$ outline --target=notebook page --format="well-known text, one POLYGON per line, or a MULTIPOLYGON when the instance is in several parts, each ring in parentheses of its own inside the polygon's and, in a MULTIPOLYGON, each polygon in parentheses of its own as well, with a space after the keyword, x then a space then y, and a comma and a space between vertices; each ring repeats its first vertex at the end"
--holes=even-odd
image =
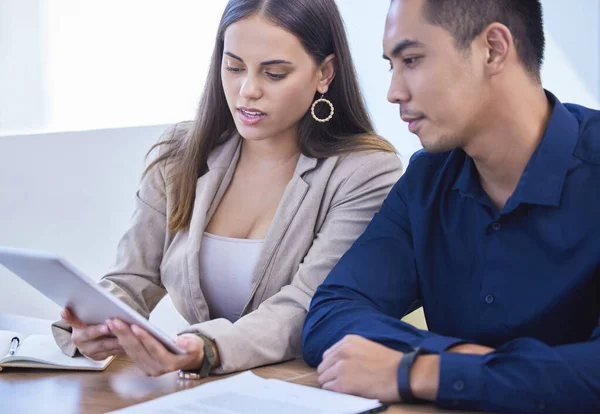
POLYGON ((19 346, 17 352, 13 357, 8 357, 4 358, 3 363, 19 361, 31 361, 51 365, 55 365, 65 367, 98 369, 104 366, 108 361, 108 359, 103 361, 94 361, 82 356, 72 358, 65 355, 56 344, 53 337, 49 335, 29 335, 19 346))
POLYGON ((331 392, 323 390, 276 380, 266 380, 250 372, 246 372, 229 378, 201 385, 195 388, 179 392, 114 412, 120 414, 145 414, 149 412, 165 414, 181 414, 193 412, 201 412, 207 414, 230 414, 247 413, 278 414, 282 413, 291 414, 318 413, 325 414, 352 414, 364 412, 381 406, 379 401, 331 392))

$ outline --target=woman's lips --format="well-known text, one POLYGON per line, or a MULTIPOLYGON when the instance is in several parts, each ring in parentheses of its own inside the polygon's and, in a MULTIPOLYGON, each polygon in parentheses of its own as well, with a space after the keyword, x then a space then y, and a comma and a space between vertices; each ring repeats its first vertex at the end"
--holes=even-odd
POLYGON ((254 109, 238 108, 238 116, 241 122, 245 125, 252 126, 257 124, 268 115, 260 111, 254 109))

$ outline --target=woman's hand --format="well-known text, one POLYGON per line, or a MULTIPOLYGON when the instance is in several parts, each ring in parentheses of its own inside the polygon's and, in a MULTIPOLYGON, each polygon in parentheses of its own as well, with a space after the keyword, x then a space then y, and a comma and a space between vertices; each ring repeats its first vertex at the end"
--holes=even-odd
POLYGON ((150 334, 136 325, 130 325, 118 319, 112 319, 107 321, 108 328, 117 338, 119 344, 140 369, 148 376, 157 376, 180 369, 185 370, 195 370, 201 367, 204 357, 204 342, 199 336, 192 334, 184 334, 177 337, 176 344, 187 352, 183 355, 172 354, 169 350, 150 334))
POLYGON ((94 360, 103 360, 110 356, 123 352, 123 350, 119 343, 117 338, 109 336, 110 332, 108 326, 104 324, 89 326, 84 323, 80 320, 68 309, 64 309, 61 314, 62 319, 72 328, 71 339, 82 355, 94 360))

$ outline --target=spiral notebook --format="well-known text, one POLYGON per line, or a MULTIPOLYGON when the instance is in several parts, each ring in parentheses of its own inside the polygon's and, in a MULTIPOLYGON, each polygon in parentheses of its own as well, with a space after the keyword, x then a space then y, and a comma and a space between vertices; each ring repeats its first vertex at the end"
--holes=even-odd
POLYGON ((0 313, 0 371, 5 368, 27 368, 73 370, 103 371, 115 357, 110 357, 102 361, 94 361, 82 356, 72 358, 65 355, 56 344, 52 335, 50 325, 54 321, 0 313))

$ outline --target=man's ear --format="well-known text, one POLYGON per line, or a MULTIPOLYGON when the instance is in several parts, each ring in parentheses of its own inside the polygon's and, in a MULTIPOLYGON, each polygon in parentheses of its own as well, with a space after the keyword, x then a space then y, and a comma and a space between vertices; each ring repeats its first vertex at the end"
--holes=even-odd
POLYGON ((492 76, 501 72, 508 62, 511 51, 513 51, 515 47, 514 41, 510 30, 504 25, 500 23, 491 23, 484 31, 481 35, 485 46, 487 50, 486 63, 486 72, 492 76))

